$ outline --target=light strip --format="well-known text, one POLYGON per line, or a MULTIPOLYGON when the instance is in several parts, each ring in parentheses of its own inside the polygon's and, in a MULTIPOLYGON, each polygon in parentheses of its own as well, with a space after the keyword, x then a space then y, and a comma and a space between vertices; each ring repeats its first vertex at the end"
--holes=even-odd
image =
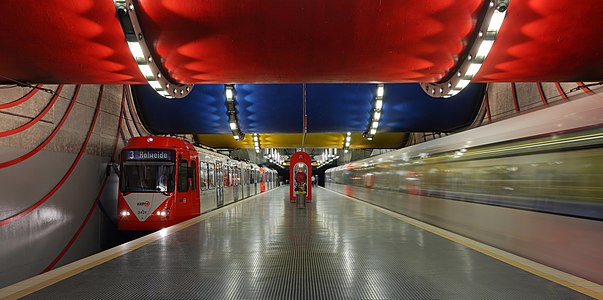
POLYGON ((223 86, 225 90, 224 93, 226 101, 227 112, 229 125, 233 135, 233 138, 238 141, 244 139, 244 133, 241 132, 236 109, 236 104, 235 100, 236 96, 235 87, 234 85, 227 84, 223 86))
POLYGON ((351 142, 351 132, 347 132, 346 135, 344 142, 344 146, 343 147, 344 153, 348 153, 351 142))
POLYGON ((256 153, 260 153, 260 149, 262 148, 260 148, 259 139, 259 134, 255 133, 253 135, 254 146, 256 153))
POLYGON ((153 89, 159 94, 167 98, 182 98, 188 95, 193 88, 193 84, 182 84, 169 80, 166 75, 152 57, 150 49, 147 44, 139 24, 135 8, 134 0, 114 0, 114 5, 116 9, 118 18, 125 36, 129 49, 138 66, 140 71, 153 89))
POLYGON ((318 167, 319 168, 323 167, 323 166, 327 165, 332 162, 337 160, 341 156, 337 155, 328 160, 323 161, 318 167))
POLYGON ((456 64, 457 67, 452 69, 447 76, 446 80, 435 83, 421 83, 422 89, 431 96, 437 98, 447 98, 455 95, 469 85, 469 83, 478 72, 489 53, 496 39, 504 21, 510 0, 492 0, 487 2, 487 8, 472 45, 465 57, 456 64))
MULTIPOLYGON (((383 99, 385 92, 383 84, 378 84, 377 87, 373 104, 373 109, 371 114, 371 118, 369 121, 367 130, 363 133, 363 137, 368 140, 372 140, 377 131, 382 114, 383 103, 383 99)), ((348 153, 345 148, 344 146, 344 152, 348 153)))
POLYGON ((269 149, 265 148, 266 152, 266 153, 264 156, 264 158, 268 160, 268 161, 277 165, 282 168, 281 164, 285 163, 284 162, 284 157, 281 156, 277 149, 271 148, 273 149, 269 149))

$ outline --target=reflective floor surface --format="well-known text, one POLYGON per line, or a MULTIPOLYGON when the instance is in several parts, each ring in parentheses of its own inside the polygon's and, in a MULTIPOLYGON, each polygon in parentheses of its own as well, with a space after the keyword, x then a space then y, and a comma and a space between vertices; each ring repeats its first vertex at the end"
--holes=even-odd
POLYGON ((242 205, 228 208, 222 213, 155 242, 30 295, 29 298, 175 299, 445 299, 517 299, 575 299, 587 297, 574 291, 516 268, 480 253, 376 211, 372 208, 349 200, 341 195, 322 189, 315 189, 315 200, 304 209, 297 209, 288 199, 288 188, 280 188, 251 199, 242 205))

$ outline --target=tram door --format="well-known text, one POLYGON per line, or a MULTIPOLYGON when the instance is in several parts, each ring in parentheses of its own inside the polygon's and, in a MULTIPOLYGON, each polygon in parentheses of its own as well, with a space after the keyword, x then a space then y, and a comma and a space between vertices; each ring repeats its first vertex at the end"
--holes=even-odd
POLYGON ((223 206, 224 202, 224 167, 222 163, 223 162, 217 161, 216 164, 216 189, 217 203, 217 207, 219 207, 223 206))
POLYGON ((259 172, 258 170, 253 170, 254 182, 254 195, 258 194, 259 192, 259 183, 260 179, 259 172))
POLYGON ((231 182, 231 184, 233 188, 233 195, 234 199, 232 200, 236 201, 240 200, 240 168, 236 166, 232 166, 234 167, 231 167, 231 173, 230 173, 232 177, 231 182))
POLYGON ((248 169, 246 169, 247 177, 247 182, 246 180, 247 186, 247 195, 248 197, 251 196, 251 186, 253 182, 252 179, 252 170, 248 169))

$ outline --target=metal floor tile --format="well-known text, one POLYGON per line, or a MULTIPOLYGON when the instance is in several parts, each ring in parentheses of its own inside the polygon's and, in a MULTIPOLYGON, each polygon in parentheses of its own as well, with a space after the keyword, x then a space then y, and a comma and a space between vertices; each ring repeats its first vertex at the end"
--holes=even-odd
POLYGON ((323 189, 316 189, 316 200, 308 204, 307 209, 297 209, 288 200, 288 188, 280 188, 193 226, 35 293, 27 298, 128 299, 582 299, 588 297, 410 225, 323 189))

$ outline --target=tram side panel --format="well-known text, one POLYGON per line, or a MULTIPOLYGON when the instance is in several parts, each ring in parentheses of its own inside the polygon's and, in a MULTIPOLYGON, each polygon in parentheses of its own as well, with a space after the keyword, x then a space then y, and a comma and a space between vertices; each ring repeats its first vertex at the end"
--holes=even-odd
POLYGON ((224 169, 223 175, 224 197, 224 205, 229 204, 234 202, 234 190, 232 178, 232 169, 230 166, 230 162, 224 162, 223 170, 224 169))

